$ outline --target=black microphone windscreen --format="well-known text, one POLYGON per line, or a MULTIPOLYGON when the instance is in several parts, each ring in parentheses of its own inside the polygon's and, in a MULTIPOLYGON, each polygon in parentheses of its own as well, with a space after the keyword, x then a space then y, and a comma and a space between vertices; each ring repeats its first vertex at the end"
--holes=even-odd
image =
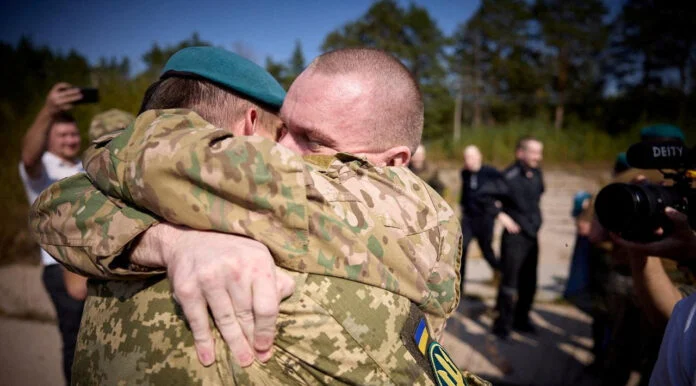
POLYGON ((683 142, 679 141, 666 141, 654 142, 644 141, 630 146, 626 154, 628 164, 633 168, 644 169, 677 169, 684 168, 688 163, 688 156, 689 150, 683 142))

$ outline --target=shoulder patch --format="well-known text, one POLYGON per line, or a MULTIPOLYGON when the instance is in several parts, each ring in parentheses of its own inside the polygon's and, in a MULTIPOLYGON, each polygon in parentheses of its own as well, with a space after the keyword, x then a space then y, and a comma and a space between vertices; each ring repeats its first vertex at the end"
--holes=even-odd
POLYGON ((420 320, 413 337, 416 345, 421 354, 425 356, 431 366, 435 380, 439 386, 466 386, 467 384, 463 375, 451 358, 440 344, 436 341, 432 339, 428 331, 426 320, 424 318, 420 320))
POLYGON ((435 377, 439 386, 467 386, 467 383, 464 379, 463 375, 454 363, 451 358, 440 344, 435 341, 431 343, 429 350, 429 358, 435 374, 435 377))

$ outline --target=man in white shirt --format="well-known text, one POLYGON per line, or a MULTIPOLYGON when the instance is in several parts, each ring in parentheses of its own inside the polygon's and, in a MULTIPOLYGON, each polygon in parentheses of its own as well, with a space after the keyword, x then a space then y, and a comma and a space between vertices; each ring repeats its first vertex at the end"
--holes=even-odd
MULTIPOLYGON (((80 148, 80 136, 75 120, 67 111, 72 108, 72 104, 82 98, 80 90, 66 83, 57 83, 50 91, 43 107, 23 139, 21 161, 19 165, 19 172, 30 203, 34 201, 41 192, 54 182, 77 173, 84 171, 78 156, 80 148)), ((79 329, 86 289, 86 279, 65 269, 45 251, 41 249, 41 259, 44 269, 42 277, 44 285, 56 309, 63 343, 63 367, 66 380, 70 385, 70 376, 77 334, 79 329)))

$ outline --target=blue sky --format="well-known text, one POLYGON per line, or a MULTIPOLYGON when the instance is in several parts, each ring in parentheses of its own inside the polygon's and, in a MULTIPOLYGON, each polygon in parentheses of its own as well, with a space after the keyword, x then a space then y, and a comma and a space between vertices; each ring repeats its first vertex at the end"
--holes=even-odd
MULTIPOLYGON (((168 1, 129 0, 117 1, 33 1, 29 0, 12 6, 5 4, 0 9, 0 40, 13 44, 23 35, 30 36, 35 43, 66 52, 74 48, 94 63, 102 56, 130 57, 134 72, 144 69, 141 57, 156 41, 162 46, 176 43, 189 37, 196 30, 202 39, 229 49, 243 48, 256 62, 263 63, 267 56, 283 61, 289 58, 296 40, 301 42, 306 59, 310 60, 319 54, 319 48, 325 36, 338 27, 363 15, 372 3, 372 0, 315 0, 301 1, 295 0, 217 1, 213 0, 191 1, 172 0, 168 1)), ((459 23, 465 22, 479 6, 479 0, 419 0, 413 2, 426 8, 445 34, 451 34, 459 23)), ((409 1, 399 0, 400 5, 409 5, 409 1)))

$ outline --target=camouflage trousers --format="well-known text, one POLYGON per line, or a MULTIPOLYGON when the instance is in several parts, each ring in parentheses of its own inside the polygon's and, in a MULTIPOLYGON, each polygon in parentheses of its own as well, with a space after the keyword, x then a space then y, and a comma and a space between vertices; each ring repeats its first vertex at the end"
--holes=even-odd
MULTIPOLYGON (((208 368, 198 362, 192 337, 178 304, 172 299, 169 281, 161 277, 144 281, 124 281, 90 282, 73 368, 73 384, 128 385, 132 384, 193 385, 312 385, 317 384, 434 385, 432 375, 404 344, 403 329, 413 308, 409 299, 385 290, 351 281, 319 275, 289 272, 297 282, 295 294, 281 303, 273 358, 266 364, 256 362, 246 369, 236 365, 219 332, 215 329, 216 362, 208 368)), ((465 372, 461 384, 479 384, 479 378, 465 372)))

